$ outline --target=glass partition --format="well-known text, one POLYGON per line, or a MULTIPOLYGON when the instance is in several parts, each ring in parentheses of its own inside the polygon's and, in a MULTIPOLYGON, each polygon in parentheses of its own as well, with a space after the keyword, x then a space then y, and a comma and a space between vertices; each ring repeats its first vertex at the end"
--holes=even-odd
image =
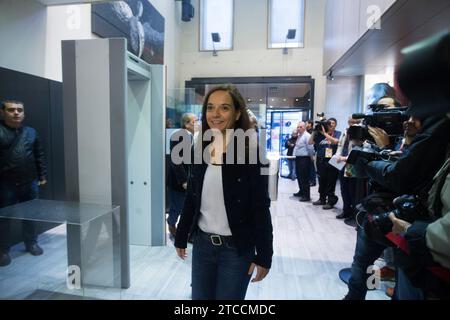
POLYGON ((128 262, 128 242, 122 243, 120 229, 120 207, 104 205, 36 199, 0 209, 0 215, 1 223, 8 224, 14 221, 32 221, 36 224, 49 222, 59 225, 43 234, 39 242, 44 250, 43 254, 39 256, 32 256, 23 250, 23 244, 17 244, 10 249, 11 263, 0 268, 0 299, 78 299, 82 297, 97 298, 105 299, 109 296, 104 294, 108 292, 110 298, 119 298, 124 278, 129 277, 128 270, 125 266, 128 262))

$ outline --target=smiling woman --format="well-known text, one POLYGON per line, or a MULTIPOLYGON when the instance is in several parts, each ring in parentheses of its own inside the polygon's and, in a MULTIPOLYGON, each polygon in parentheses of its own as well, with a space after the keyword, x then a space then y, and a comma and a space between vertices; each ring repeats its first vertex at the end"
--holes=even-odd
POLYGON ((217 129, 224 133, 226 129, 234 129, 234 123, 238 120, 240 116, 240 112, 234 108, 232 99, 230 95, 225 91, 217 91, 210 95, 208 103, 206 110, 206 118, 208 126, 212 129, 217 129))
POLYGON ((213 148, 215 152, 212 162, 204 161, 192 165, 186 199, 176 235, 175 245, 178 256, 184 260, 187 256, 187 240, 189 235, 193 240, 192 279, 192 298, 204 300, 215 299, 229 300, 244 299, 252 273, 257 270, 252 282, 262 281, 268 273, 271 266, 273 251, 273 239, 267 176, 262 174, 260 161, 254 164, 247 159, 242 163, 223 161, 227 153, 237 153, 232 144, 220 146, 216 141, 234 131, 240 129, 245 132, 252 129, 244 100, 238 90, 233 86, 220 86, 209 91, 204 100, 202 113, 203 117, 202 130, 204 134, 211 129, 219 134, 210 145, 207 141, 198 140, 198 144, 204 148, 213 148))
POLYGON ((209 129, 219 129, 223 134, 226 129, 240 129, 247 130, 251 128, 251 125, 244 99, 239 92, 236 87, 229 85, 225 85, 221 86, 218 86, 210 90, 206 96, 203 105, 202 118, 207 120, 202 123, 202 132, 205 132, 209 129))

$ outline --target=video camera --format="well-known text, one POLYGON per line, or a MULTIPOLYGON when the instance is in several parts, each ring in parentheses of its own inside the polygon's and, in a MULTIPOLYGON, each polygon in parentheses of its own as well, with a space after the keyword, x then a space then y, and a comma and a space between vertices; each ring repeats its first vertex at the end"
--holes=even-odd
POLYGON ((368 213, 364 225, 364 230, 367 236, 371 239, 380 242, 384 242, 385 238, 385 235, 392 231, 393 223, 389 217, 392 212, 397 218, 411 223, 417 220, 429 219, 423 216, 427 211, 416 196, 410 195, 404 195, 394 199, 393 202, 394 209, 391 211, 378 214, 372 213, 368 213))
POLYGON ((403 122, 408 120, 409 116, 407 114, 407 107, 393 108, 387 108, 386 105, 375 104, 367 106, 371 109, 371 112, 367 114, 353 114, 352 119, 363 119, 363 123, 362 126, 351 126, 348 132, 349 138, 362 141, 369 140, 373 140, 368 131, 368 126, 375 127, 383 129, 386 133, 394 139, 398 137, 403 137, 404 131, 403 122))
POLYGON ((357 159, 361 158, 367 160, 367 162, 373 161, 384 160, 389 160, 390 158, 389 154, 388 153, 392 151, 390 150, 384 150, 380 152, 379 152, 374 149, 373 149, 354 147, 347 159, 347 163, 350 164, 355 165, 357 160, 357 159))
POLYGON ((367 178, 367 174, 365 170, 365 164, 372 161, 397 161, 400 154, 392 154, 392 150, 387 149, 379 151, 378 147, 373 144, 369 143, 364 143, 364 147, 354 146, 347 159, 346 163, 353 166, 351 170, 354 177, 359 178, 367 178))
POLYGON ((325 116, 325 113, 321 112, 323 113, 318 113, 317 116, 320 119, 317 121, 315 121, 315 125, 316 124, 313 130, 314 131, 321 134, 323 130, 322 131, 322 126, 324 129, 326 133, 329 129, 329 123, 325 116))

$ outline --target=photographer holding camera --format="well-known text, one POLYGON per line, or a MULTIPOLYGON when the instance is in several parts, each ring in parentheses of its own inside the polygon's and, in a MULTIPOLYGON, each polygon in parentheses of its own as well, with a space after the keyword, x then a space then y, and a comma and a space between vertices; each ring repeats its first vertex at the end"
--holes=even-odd
MULTIPOLYGON (((450 144, 447 139, 447 148, 446 161, 435 176, 425 204, 427 207, 425 219, 413 219, 407 214, 390 213, 389 217, 393 225, 392 232, 398 235, 402 235, 406 241, 409 250, 408 254, 398 249, 396 257, 400 264, 397 291, 397 295, 400 300, 408 296, 407 290, 411 285, 421 289, 424 298, 450 299, 450 144)), ((402 82, 405 87, 405 92, 415 104, 410 108, 410 115, 425 117, 433 116, 447 121, 450 117, 450 96, 448 92, 450 71, 450 32, 446 32, 418 44, 408 55, 399 74, 402 82), (434 78, 436 88, 434 88, 435 98, 431 103, 426 104, 426 100, 422 93, 415 90, 413 82, 420 78, 428 78, 434 78), (420 75, 416 74, 410 75, 405 72, 412 66, 416 66, 422 70, 420 75)))
POLYGON ((338 201, 338 197, 335 194, 335 189, 339 171, 328 163, 329 161, 335 153, 336 153, 341 132, 336 130, 337 122, 336 118, 331 118, 327 121, 324 117, 324 114, 319 114, 320 120, 316 122, 317 124, 309 140, 310 145, 315 145, 317 174, 319 177, 319 191, 320 197, 318 201, 313 202, 313 205, 322 205, 324 210, 332 209, 338 201))
MULTIPOLYGON (((357 229, 357 239, 350 278, 348 284, 349 291, 345 299, 357 300, 364 299, 367 291, 367 279, 369 275, 365 271, 383 254, 389 257, 393 255, 390 242, 385 238, 384 234, 374 234, 368 227, 367 218, 362 227, 357 229), (387 253, 386 249, 390 250, 387 253)), ((369 183, 370 195, 365 198, 361 201, 356 201, 356 203, 361 202, 361 205, 357 206, 359 210, 359 217, 363 213, 371 217, 378 217, 377 214, 381 215, 393 208, 392 204, 395 194, 390 190, 370 181, 369 183)), ((388 153, 397 156, 405 155, 410 145, 413 138, 421 128, 421 122, 411 117, 409 120, 403 123, 405 140, 395 149, 399 151, 388 153)), ((351 140, 352 145, 356 148, 373 149, 372 145, 358 138, 356 132, 361 132, 360 126, 350 126, 349 130, 353 136, 351 140)), ((374 140, 389 141, 389 135, 380 129, 379 136, 374 140)), ((354 173, 354 168, 352 164, 347 163, 347 169, 354 173)), ((388 265, 392 266, 393 261, 389 261, 385 258, 388 265)), ((362 177, 357 174, 353 174, 352 177, 362 177)), ((378 144, 380 148, 387 144, 378 144)), ((358 219, 361 223, 361 219, 358 219)))
MULTIPOLYGON (((449 293, 448 286, 444 282, 424 271, 424 267, 430 262, 430 256, 443 266, 447 266, 450 245, 448 240, 449 228, 446 223, 448 208, 448 192, 443 187, 447 179, 448 164, 443 165, 448 157, 448 150, 450 143, 450 120, 448 116, 442 116, 450 111, 450 97, 448 93, 450 73, 450 66, 448 52, 450 45, 450 32, 427 40, 412 47, 405 49, 407 53, 398 73, 398 81, 403 93, 413 101, 408 114, 423 118, 422 128, 411 144, 408 151, 396 160, 380 160, 359 153, 353 164, 375 183, 401 197, 399 199, 415 199, 399 207, 399 200, 394 201, 396 214, 373 214, 369 214, 366 232, 358 231, 358 237, 347 299, 364 298, 367 288, 362 288, 360 279, 355 279, 354 275, 359 276, 373 263, 379 254, 376 249, 381 250, 387 245, 375 242, 376 227, 390 225, 385 222, 390 219, 393 224, 392 230, 396 233, 405 233, 410 253, 407 259, 396 259, 400 272, 400 284, 406 288, 406 294, 396 294, 398 299, 413 298, 420 298, 420 295, 408 295, 418 287, 425 288, 426 298, 431 290, 435 297, 442 297, 449 293), (433 178, 442 166, 441 179, 435 180, 430 196, 433 211, 424 209, 433 178), (370 246, 372 252, 359 252, 358 243, 370 246), (359 287, 355 288, 355 280, 359 280, 359 287), (413 280, 414 288, 408 281, 413 280)), ((385 208, 378 207, 379 213, 392 211, 392 205, 386 205, 385 208)), ((386 230, 380 230, 385 234, 386 230)))

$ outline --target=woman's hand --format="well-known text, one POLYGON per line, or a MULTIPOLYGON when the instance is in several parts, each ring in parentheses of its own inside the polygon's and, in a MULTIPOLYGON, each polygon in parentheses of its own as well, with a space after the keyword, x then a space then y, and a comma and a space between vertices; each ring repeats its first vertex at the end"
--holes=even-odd
POLYGON ((389 136, 383 129, 375 127, 368 126, 368 130, 370 135, 374 138, 375 142, 380 148, 383 148, 390 145, 390 140, 389 136))
POLYGON ((264 279, 269 272, 270 269, 265 268, 254 263, 252 263, 249 269, 248 274, 250 275, 254 272, 255 266, 257 270, 256 275, 251 281, 252 282, 258 282, 264 279))
POLYGON ((402 233, 406 233, 408 229, 411 225, 409 222, 403 220, 396 217, 394 213, 390 213, 389 217, 393 224, 392 232, 396 235, 398 235, 402 233))
POLYGON ((187 257, 187 250, 186 248, 182 249, 184 248, 176 248, 176 252, 179 257, 183 260, 185 260, 187 257))

